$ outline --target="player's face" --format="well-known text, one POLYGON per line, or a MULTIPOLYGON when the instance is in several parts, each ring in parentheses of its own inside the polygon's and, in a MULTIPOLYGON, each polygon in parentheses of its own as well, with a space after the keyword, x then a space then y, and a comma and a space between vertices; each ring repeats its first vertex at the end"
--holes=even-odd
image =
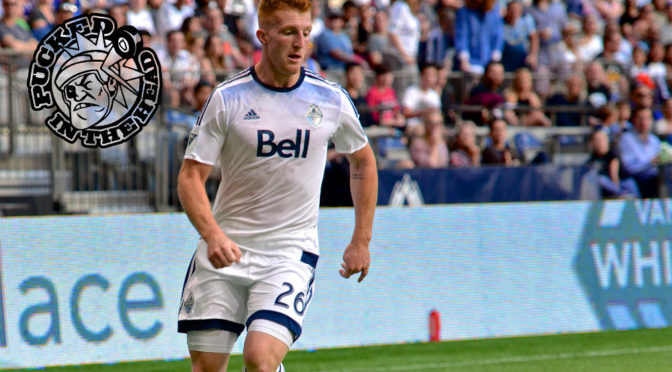
POLYGON ((64 88, 64 94, 70 108, 70 118, 73 126, 79 129, 85 129, 99 123, 106 115, 109 110, 110 104, 110 96, 108 90, 94 72, 78 77, 64 88))
POLYGON ((296 10, 280 10, 275 12, 273 16, 274 20, 270 22, 266 30, 260 30, 262 34, 260 38, 265 48, 265 56, 274 74, 286 77, 299 74, 300 70, 308 49, 309 38, 312 27, 311 12, 300 12, 296 10))

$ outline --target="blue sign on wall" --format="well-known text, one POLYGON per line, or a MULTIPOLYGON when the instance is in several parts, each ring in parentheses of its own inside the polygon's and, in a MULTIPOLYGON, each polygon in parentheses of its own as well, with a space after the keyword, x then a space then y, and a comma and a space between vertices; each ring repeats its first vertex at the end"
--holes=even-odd
POLYGON ((389 205, 393 206, 427 204, 536 201, 581 200, 597 200, 601 198, 595 169, 588 167, 564 166, 540 166, 522 167, 493 167, 434 169, 379 170, 379 205, 389 205))

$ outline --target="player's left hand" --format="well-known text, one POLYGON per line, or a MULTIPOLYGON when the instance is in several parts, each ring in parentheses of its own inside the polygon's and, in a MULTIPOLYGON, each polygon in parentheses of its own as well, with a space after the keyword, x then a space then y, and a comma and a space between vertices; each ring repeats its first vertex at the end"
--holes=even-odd
POLYGON ((361 273, 357 281, 360 282, 367 276, 370 263, 370 255, 368 245, 350 243, 343 254, 343 263, 341 264, 342 268, 339 272, 342 277, 347 278, 356 273, 361 273))

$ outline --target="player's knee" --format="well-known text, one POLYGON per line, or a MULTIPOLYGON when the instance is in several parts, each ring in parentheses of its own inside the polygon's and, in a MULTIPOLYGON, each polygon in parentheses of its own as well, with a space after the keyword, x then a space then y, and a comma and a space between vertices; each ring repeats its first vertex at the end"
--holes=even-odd
POLYGON ((192 362, 192 372, 225 372, 227 368, 227 363, 223 363, 220 361, 212 359, 212 360, 202 359, 197 362, 192 362))
POLYGON ((279 364, 271 354, 260 352, 251 352, 249 353, 245 353, 244 357, 244 361, 246 368, 248 372, 273 372, 277 371, 279 364))
POLYGON ((228 354, 211 353, 195 351, 196 350, 190 350, 191 363, 192 367, 192 372, 225 372, 227 368, 228 362, 228 354))

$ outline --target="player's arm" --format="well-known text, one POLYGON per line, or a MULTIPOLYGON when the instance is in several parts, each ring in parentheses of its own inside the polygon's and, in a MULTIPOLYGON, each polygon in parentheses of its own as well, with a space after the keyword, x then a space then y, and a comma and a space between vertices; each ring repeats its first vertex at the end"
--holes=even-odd
POLYGON ((350 166, 350 183, 355 212, 355 226, 351 241, 345 250, 340 274, 347 279, 353 274, 361 273, 358 280, 360 282, 367 276, 370 263, 369 244, 372 237, 372 232, 375 207, 377 202, 378 180, 377 168, 375 158, 369 145, 347 156, 350 166))
POLYGON ((189 159, 185 159, 178 175, 178 195, 183 208, 191 222, 208 245, 208 258, 215 268, 225 267, 240 261, 241 254, 236 244, 225 235, 215 220, 211 210, 210 203, 205 188, 205 184, 212 170, 212 166, 189 159))

